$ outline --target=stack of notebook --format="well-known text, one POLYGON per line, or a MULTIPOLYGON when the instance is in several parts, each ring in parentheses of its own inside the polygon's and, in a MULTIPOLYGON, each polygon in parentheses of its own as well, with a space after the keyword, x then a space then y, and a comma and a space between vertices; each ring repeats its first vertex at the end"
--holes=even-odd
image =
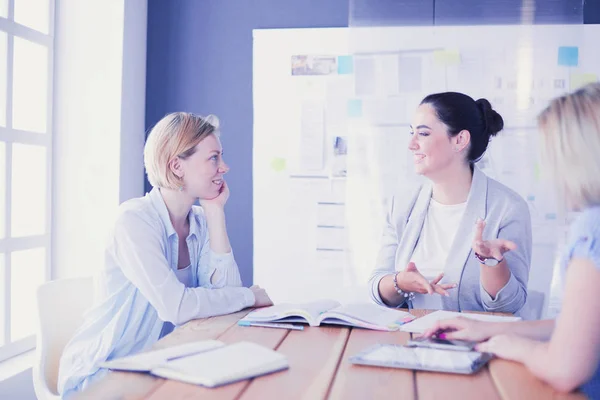
POLYGON ((146 372, 161 377, 209 387, 219 386, 289 368, 287 358, 282 354, 260 345, 249 342, 242 342, 226 345, 219 341, 209 340, 190 343, 161 350, 152 351, 105 362, 100 367, 116 370, 146 372))

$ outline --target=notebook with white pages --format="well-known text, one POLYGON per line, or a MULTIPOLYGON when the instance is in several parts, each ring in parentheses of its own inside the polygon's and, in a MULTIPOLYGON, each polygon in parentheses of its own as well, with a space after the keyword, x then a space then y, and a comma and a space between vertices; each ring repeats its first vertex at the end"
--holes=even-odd
POLYGON ((188 343, 159 350, 153 350, 124 357, 104 362, 99 367, 115 370, 142 372, 149 372, 154 368, 174 359, 192 355, 215 349, 226 345, 222 342, 214 340, 205 340, 188 343))
POLYGON ((434 326, 436 322, 457 317, 462 317, 481 321, 492 322, 511 322, 521 320, 521 317, 509 316, 502 316, 486 314, 465 313, 441 310, 438 310, 407 323, 400 328, 401 331, 415 333, 422 333, 434 326))
POLYGON ((275 372, 289 368, 287 358, 282 354, 263 346, 250 342, 238 342, 209 351, 173 360, 159 367, 152 369, 151 373, 160 377, 208 387, 215 387, 275 372))
POLYGON ((333 300, 322 300, 301 304, 280 304, 255 310, 239 321, 247 322, 307 323, 311 326, 318 326, 322 324, 329 324, 351 326, 374 330, 391 331, 399 330, 402 325, 414 319, 411 314, 400 310, 384 307, 371 303, 359 303, 342 305, 338 302, 333 300))
POLYGON ((207 340, 139 354, 118 359, 103 363, 101 367, 117 370, 122 370, 140 372, 147 372, 160 377, 208 387, 214 387, 279 371, 289 367, 287 359, 284 355, 266 347, 250 342, 239 342, 227 345, 219 341, 207 340))

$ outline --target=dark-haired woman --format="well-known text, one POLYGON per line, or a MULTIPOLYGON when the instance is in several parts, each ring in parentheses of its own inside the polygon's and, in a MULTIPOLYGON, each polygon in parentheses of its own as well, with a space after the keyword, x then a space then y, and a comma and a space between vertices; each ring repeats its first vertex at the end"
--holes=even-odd
POLYGON ((446 92, 427 96, 418 107, 413 120, 409 145, 417 173, 427 178, 425 183, 411 192, 406 192, 392 197, 377 263, 369 281, 371 296, 376 303, 390 307, 408 307, 462 311, 517 312, 525 305, 532 247, 531 220, 527 204, 518 194, 496 181, 489 178, 474 165, 486 151, 490 139, 503 129, 503 120, 486 99, 475 100, 462 93, 446 92))

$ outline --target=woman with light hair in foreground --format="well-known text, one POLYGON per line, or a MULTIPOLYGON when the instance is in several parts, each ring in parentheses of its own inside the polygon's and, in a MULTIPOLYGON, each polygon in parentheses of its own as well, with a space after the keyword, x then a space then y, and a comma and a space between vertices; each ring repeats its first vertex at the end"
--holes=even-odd
POLYGON ((260 287, 243 288, 226 229, 224 207, 230 192, 223 176, 230 169, 224 162, 218 127, 218 120, 212 116, 205 118, 188 113, 179 112, 167 115, 150 131, 144 150, 144 161, 149 181, 154 188, 146 196, 124 202, 120 207, 117 219, 106 246, 104 266, 96 282, 96 298, 94 306, 85 316, 84 321, 65 348, 60 361, 58 389, 62 396, 68 396, 83 389, 106 374, 106 370, 98 367, 100 363, 140 352, 148 348, 174 328, 192 319, 232 313, 251 306, 267 306, 273 303, 260 287), (193 205, 198 199, 201 207, 193 205))
POLYGON ((569 392, 578 388, 590 398, 600 398, 600 311, 600 298, 597 291, 600 286, 600 82, 585 86, 571 94, 554 99, 538 118, 541 138, 542 154, 546 170, 550 171, 559 195, 569 209, 580 212, 576 220, 571 224, 567 245, 563 252, 560 264, 564 293, 561 313, 556 320, 499 323, 479 322, 462 318, 441 321, 424 335, 443 338, 482 341, 476 348, 480 351, 492 353, 499 357, 523 363, 532 373, 561 392, 569 392))

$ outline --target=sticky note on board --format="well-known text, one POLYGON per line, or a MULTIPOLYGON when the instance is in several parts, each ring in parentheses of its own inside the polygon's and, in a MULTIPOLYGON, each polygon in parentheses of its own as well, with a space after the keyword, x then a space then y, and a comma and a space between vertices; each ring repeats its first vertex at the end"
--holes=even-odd
POLYGON ((557 215, 554 213, 549 213, 545 214, 545 219, 548 220, 555 220, 557 219, 557 215))
POLYGON ((348 117, 358 118, 362 117, 363 110, 362 107, 362 100, 360 99, 349 99, 347 105, 347 113, 348 117))
POLYGON ((558 65, 563 66, 578 66, 578 47, 572 46, 562 46, 558 48, 558 65))
POLYGON ((345 55, 343 56, 338 56, 337 63, 337 70, 338 74, 342 75, 343 74, 352 74, 354 71, 353 56, 349 55, 345 55))
POLYGON ((598 82, 598 75, 591 73, 574 73, 576 72, 570 74, 570 89, 573 90, 577 89, 589 83, 598 82))
POLYGON ((272 159, 271 163, 271 167, 274 171, 279 172, 280 172, 286 169, 286 159, 278 157, 272 159))
POLYGON ((460 63, 460 54, 458 50, 438 50, 434 52, 434 63, 439 66, 445 66, 456 65, 460 63))

